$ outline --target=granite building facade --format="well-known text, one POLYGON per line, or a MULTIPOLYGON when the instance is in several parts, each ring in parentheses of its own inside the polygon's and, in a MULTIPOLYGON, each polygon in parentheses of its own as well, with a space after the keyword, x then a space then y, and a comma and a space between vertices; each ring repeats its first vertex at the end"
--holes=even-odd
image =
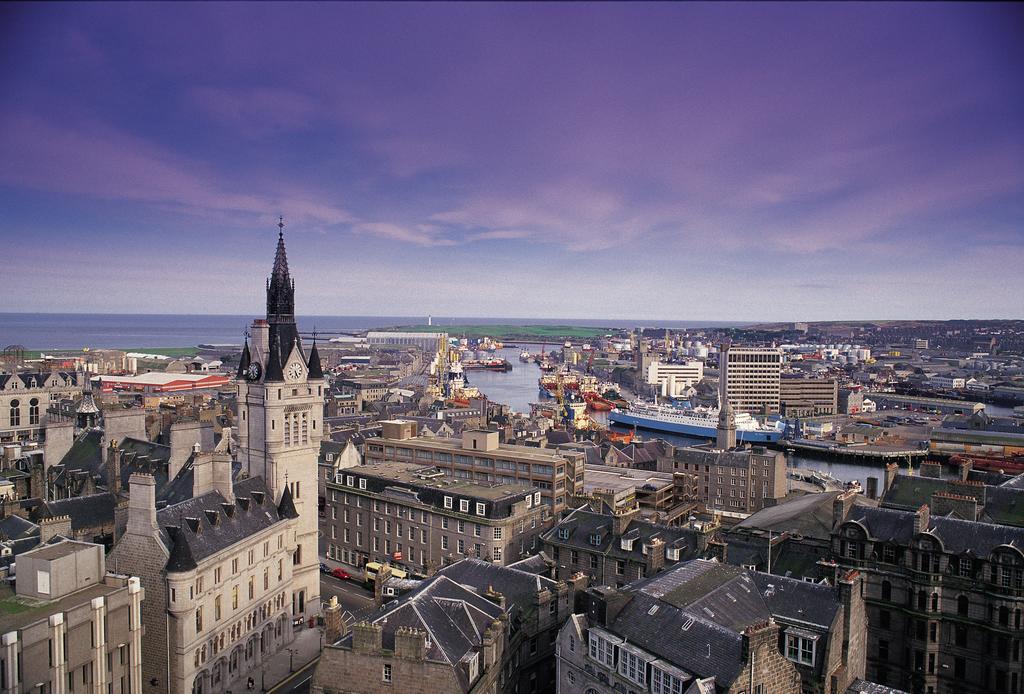
POLYGON ((498 433, 493 431, 473 430, 465 431, 460 439, 429 437, 416 437, 416 423, 397 420, 382 422, 382 435, 380 440, 367 441, 363 459, 369 464, 390 461, 419 463, 438 467, 456 478, 484 483, 505 483, 530 485, 540 490, 542 501, 550 506, 554 513, 559 513, 566 509, 567 496, 581 492, 583 488, 584 454, 578 451, 561 449, 557 450, 505 444, 500 443, 498 433))
POLYGON ((513 562, 537 551, 539 535, 551 526, 553 516, 549 507, 541 502, 540 492, 530 487, 513 484, 482 484, 451 477, 433 466, 426 467, 408 463, 377 463, 338 471, 335 481, 326 483, 326 513, 320 524, 329 557, 356 567, 372 562, 388 563, 423 576, 431 575, 441 567, 467 557, 475 557, 501 564, 513 562))

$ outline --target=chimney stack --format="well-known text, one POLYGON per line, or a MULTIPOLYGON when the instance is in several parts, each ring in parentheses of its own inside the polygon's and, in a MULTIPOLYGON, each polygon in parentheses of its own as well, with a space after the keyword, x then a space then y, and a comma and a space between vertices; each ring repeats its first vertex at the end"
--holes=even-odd
POLYGON ((128 534, 151 536, 157 532, 155 481, 152 475, 143 473, 133 473, 129 480, 129 486, 130 492, 127 531, 128 534))
POLYGON ((914 520, 914 533, 916 535, 928 529, 930 520, 930 509, 927 504, 923 504, 917 509, 914 520))

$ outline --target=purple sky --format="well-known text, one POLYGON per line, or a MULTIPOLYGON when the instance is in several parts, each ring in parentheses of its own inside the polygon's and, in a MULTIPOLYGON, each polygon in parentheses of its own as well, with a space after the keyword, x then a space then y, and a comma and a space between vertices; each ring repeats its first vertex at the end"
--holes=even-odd
POLYGON ((1024 317, 1024 12, 1020 5, 940 4, 330 4, 56 4, 0 6, 0 245, 5 255, 3 311, 258 313, 273 254, 278 213, 284 215, 299 312, 308 314, 443 315, 759 320, 882 318, 1024 317))

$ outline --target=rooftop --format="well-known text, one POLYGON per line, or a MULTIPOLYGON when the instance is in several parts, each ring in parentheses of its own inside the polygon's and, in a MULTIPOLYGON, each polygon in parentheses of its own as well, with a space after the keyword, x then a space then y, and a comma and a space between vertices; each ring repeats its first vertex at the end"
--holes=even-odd
POLYGON ((545 449, 527 446, 500 443, 497 448, 489 450, 465 448, 461 438, 416 437, 405 439, 381 439, 383 444, 399 447, 406 446, 422 449, 446 452, 465 450, 483 457, 490 456, 513 457, 519 460, 543 463, 550 463, 564 460, 566 455, 577 454, 576 451, 545 449))
POLYGON ((116 577, 108 574, 102 582, 73 592, 57 600, 43 601, 16 595, 10 587, 0 584, 0 633, 21 629, 35 623, 46 619, 53 614, 69 611, 79 605, 85 604, 98 597, 111 595, 127 586, 127 579, 116 577))
MULTIPOLYGON (((496 500, 519 496, 535 492, 534 488, 528 485, 514 484, 487 484, 453 477, 433 466, 426 466, 414 463, 392 462, 384 462, 344 469, 341 474, 346 475, 358 475, 369 478, 375 478, 404 484, 420 488, 426 488, 457 492, 466 496, 496 500)), ((329 486, 335 484, 328 481, 329 486)))
POLYGON ((642 489, 650 485, 658 489, 675 484, 672 473, 664 473, 628 468, 599 465, 587 465, 584 474, 584 487, 587 493, 595 489, 622 491, 635 488, 642 489))

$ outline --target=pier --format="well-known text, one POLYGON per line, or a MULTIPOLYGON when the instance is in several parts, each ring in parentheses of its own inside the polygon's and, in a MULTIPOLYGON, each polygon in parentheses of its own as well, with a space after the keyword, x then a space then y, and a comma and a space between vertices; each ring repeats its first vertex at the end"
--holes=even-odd
POLYGON ((890 446, 881 446, 866 444, 842 444, 829 441, 818 441, 806 439, 797 439, 793 440, 781 440, 774 446, 781 449, 797 451, 808 456, 839 459, 851 462, 873 463, 924 460, 928 454, 928 449, 910 448, 902 448, 890 446))

